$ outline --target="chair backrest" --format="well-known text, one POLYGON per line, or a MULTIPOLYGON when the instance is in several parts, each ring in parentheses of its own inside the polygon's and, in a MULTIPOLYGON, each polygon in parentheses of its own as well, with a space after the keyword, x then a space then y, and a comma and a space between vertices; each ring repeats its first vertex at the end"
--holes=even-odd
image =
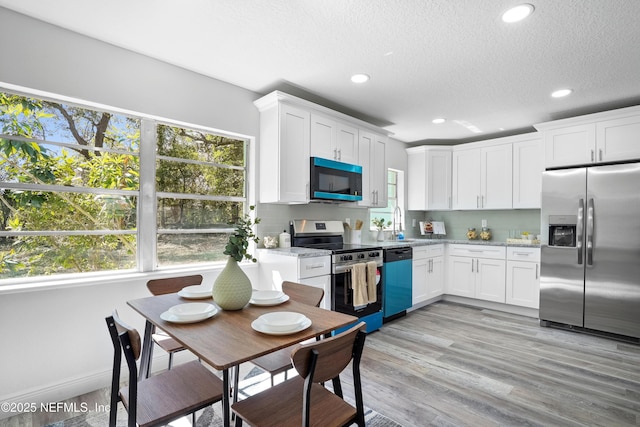
POLYGON ((354 370, 359 363, 364 345, 366 325, 363 321, 349 329, 335 336, 311 343, 299 345, 292 350, 291 359, 296 370, 302 378, 311 376, 314 383, 321 383, 336 378, 348 365, 353 358, 354 370))
POLYGON ((305 304, 318 307, 320 304, 324 296, 324 290, 321 288, 288 281, 284 281, 282 284, 282 291, 289 296, 291 300, 305 304))
POLYGON ((137 415, 137 380, 138 375, 136 361, 140 357, 141 349, 141 339, 139 333, 135 329, 130 327, 119 318, 117 311, 114 310, 113 314, 105 319, 107 324, 114 348, 114 358, 112 372, 112 378, 110 402, 110 417, 109 426, 116 426, 117 408, 117 404, 119 400, 119 391, 120 371, 122 355, 124 353, 129 372, 129 397, 128 420, 128 426, 135 426, 137 415))
POLYGON ((201 285, 203 278, 201 275, 193 275, 189 276, 185 276, 150 280, 147 283, 147 289, 154 295, 159 295, 175 293, 187 286, 194 285, 201 285))

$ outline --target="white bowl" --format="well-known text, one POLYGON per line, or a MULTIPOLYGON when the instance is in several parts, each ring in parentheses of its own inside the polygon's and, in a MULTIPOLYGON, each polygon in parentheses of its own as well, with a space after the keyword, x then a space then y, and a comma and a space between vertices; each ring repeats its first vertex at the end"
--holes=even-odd
POLYGON ((205 317, 215 310, 215 306, 211 304, 207 303, 184 303, 186 304, 181 304, 171 307, 168 312, 183 320, 197 320, 205 317))
POLYGON ((284 294, 284 293, 280 291, 265 290, 263 291, 253 291, 252 294, 251 299, 258 302, 267 301, 277 300, 281 298, 284 294))
POLYGON ((301 326, 307 317, 297 312, 271 312, 260 316, 262 323, 268 328, 277 332, 281 332, 293 330, 301 326))

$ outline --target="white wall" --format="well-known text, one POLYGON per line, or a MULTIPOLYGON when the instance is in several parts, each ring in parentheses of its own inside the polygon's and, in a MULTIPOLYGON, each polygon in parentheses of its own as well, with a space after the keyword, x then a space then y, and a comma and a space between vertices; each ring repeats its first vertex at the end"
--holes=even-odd
MULTIPOLYGON (((0 82, 49 92, 93 102, 228 131, 252 137, 259 134, 259 113, 252 103, 259 95, 241 88, 199 75, 32 19, 0 7, 0 23, 4 36, 0 38, 0 82)), ((192 270, 149 275, 137 274, 121 280, 96 280, 73 284, 63 282, 58 288, 9 292, 7 288, 0 288, 0 336, 4 342, 0 354, 0 402, 48 402, 75 396, 109 384, 112 350, 104 319, 115 307, 128 322, 143 330, 144 324, 139 316, 125 305, 125 301, 149 295, 144 284, 151 278, 175 274, 202 273, 210 283, 217 272, 192 270)), ((165 359, 154 362, 154 366, 166 367, 165 359)), ((257 269, 252 265, 248 274, 257 276, 257 269)))

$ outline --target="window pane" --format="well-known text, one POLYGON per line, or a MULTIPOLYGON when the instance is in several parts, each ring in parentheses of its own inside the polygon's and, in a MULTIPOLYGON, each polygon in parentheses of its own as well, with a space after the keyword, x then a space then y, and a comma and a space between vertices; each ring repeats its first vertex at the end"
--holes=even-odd
POLYGON ((228 240, 228 234, 206 234, 158 234, 158 263, 163 266, 193 263, 222 261, 227 259, 227 256, 223 254, 224 248, 228 240))
POLYGON ((244 148, 245 142, 241 140, 237 140, 218 135, 190 129, 173 127, 162 125, 158 125, 158 140, 157 151, 158 155, 184 159, 195 160, 233 166, 238 166, 243 167, 245 164, 244 148))
POLYGON ((236 202, 201 200, 166 198, 158 198, 158 229, 199 229, 222 228, 230 228, 243 213, 243 202, 236 202))
POLYGON ((0 279, 87 272, 95 272, 104 270, 131 269, 136 267, 136 235, 94 235, 72 236, 28 236, 0 237, 0 279))
POLYGON ((136 230, 136 205, 137 197, 131 197, 85 193, 34 191, 25 191, 0 188, 0 192, 2 203, 0 210, 0 218, 8 231, 66 231, 89 230, 136 230))
POLYGON ((234 197, 244 197, 244 170, 240 170, 217 167, 211 165, 187 163, 176 161, 158 160, 156 169, 157 191, 166 192, 205 195, 214 195, 234 197))

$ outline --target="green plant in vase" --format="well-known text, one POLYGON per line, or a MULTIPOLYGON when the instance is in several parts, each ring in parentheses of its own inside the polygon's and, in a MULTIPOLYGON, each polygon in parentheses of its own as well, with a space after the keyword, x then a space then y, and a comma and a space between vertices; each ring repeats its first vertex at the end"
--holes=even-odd
MULTIPOLYGON (((236 222, 234 234, 230 235, 228 242, 225 247, 224 254, 234 258, 238 263, 245 259, 255 262, 257 261, 255 257, 248 253, 249 242, 252 241, 257 244, 259 242, 259 238, 253 233, 253 226, 260 223, 260 218, 256 218, 252 220, 250 214, 246 214, 236 222)), ((256 206, 249 206, 250 211, 254 210, 256 206)))
MULTIPOLYGON (((227 264, 215 280, 212 291, 213 298, 216 304, 224 310, 238 310, 244 308, 251 298, 252 292, 252 286, 250 280, 237 263, 245 259, 256 263, 257 259, 248 253, 248 249, 250 241, 258 243, 259 239, 255 234, 253 230, 253 226, 259 223, 261 219, 257 218, 252 220, 250 214, 246 214, 236 222, 234 233, 229 236, 228 242, 223 253, 228 256, 227 264)), ((252 212, 256 206, 250 206, 249 208, 252 212)))
POLYGON ((378 230, 377 239, 377 241, 384 241, 384 227, 386 226, 390 226, 393 222, 389 220, 385 222, 384 218, 373 218, 371 222, 375 225, 378 230))

